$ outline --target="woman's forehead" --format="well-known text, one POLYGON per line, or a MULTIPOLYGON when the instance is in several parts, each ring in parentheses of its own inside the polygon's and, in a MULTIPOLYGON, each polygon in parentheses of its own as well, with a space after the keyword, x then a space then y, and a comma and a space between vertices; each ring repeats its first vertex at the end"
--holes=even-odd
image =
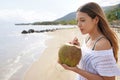
POLYGON ((76 15, 77 18, 84 18, 88 17, 87 13, 81 12, 77 12, 76 15))

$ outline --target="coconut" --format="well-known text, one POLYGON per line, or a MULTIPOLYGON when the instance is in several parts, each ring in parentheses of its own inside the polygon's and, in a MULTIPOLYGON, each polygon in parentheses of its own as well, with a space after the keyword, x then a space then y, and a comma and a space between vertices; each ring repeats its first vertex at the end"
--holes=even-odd
POLYGON ((58 52, 59 56, 58 54, 59 60, 59 61, 61 64, 65 64, 71 67, 75 67, 79 62, 81 58, 82 55, 81 50, 80 48, 74 45, 67 43, 69 44, 65 44, 61 46, 58 52))

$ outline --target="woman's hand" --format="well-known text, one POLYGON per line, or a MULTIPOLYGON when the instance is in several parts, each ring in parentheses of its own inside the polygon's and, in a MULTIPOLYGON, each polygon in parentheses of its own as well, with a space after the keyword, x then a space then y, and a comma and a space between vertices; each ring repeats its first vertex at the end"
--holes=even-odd
POLYGON ((77 66, 73 67, 70 67, 65 64, 61 64, 61 65, 64 69, 69 70, 75 72, 79 71, 78 70, 78 67, 77 66))
POLYGON ((69 67, 69 66, 65 64, 61 64, 58 60, 58 62, 64 69, 69 70, 75 72, 77 72, 79 68, 77 66, 73 67, 69 67))
POLYGON ((80 42, 79 44, 78 39, 76 36, 71 42, 68 43, 75 45, 80 46, 80 42))

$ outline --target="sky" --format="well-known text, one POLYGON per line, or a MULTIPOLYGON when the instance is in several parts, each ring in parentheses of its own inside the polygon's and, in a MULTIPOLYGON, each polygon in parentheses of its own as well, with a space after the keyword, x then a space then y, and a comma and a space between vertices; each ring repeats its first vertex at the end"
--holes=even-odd
POLYGON ((78 7, 88 2, 95 2, 99 4, 101 6, 105 6, 114 5, 120 3, 120 0, 0 0, 0 22, 1 20, 3 21, 19 23, 24 23, 46 21, 52 21, 64 16, 69 13, 76 11, 78 7))

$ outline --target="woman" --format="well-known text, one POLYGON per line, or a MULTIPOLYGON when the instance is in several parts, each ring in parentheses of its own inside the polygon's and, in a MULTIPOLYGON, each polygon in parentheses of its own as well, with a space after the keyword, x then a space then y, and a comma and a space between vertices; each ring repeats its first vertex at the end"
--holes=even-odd
MULTIPOLYGON (((61 64, 65 69, 70 70, 74 72, 78 73, 78 75, 77 80, 115 80, 115 76, 116 76, 120 75, 120 71, 117 66, 116 62, 118 61, 118 44, 117 37, 113 31, 110 28, 107 21, 105 16, 100 6, 97 4, 93 2, 91 2, 84 5, 78 9, 76 14, 77 20, 77 24, 82 34, 87 34, 89 35, 87 39, 84 42, 84 43, 81 48, 82 52, 82 59, 80 61, 79 65, 75 67, 70 67, 64 64, 61 64)), ((71 43, 71 44, 75 44, 79 46, 79 43, 77 38, 75 38, 71 43)))

